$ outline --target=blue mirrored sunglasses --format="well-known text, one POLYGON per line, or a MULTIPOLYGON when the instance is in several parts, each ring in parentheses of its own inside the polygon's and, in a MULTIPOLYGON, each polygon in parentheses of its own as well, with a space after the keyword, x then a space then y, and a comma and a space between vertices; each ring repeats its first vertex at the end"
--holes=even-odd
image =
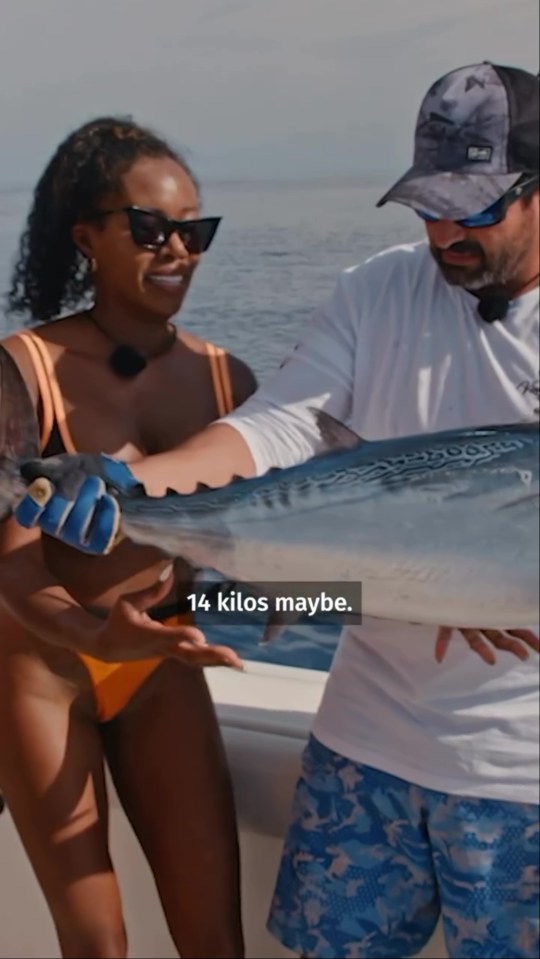
MULTIPOLYGON (((476 228, 492 226, 503 220, 511 203, 533 189, 538 185, 538 177, 536 176, 519 183, 493 204, 483 211, 465 218, 455 221, 459 225, 466 228, 476 228)), ((415 208, 415 213, 426 222, 436 222, 445 218, 433 215, 415 208)))

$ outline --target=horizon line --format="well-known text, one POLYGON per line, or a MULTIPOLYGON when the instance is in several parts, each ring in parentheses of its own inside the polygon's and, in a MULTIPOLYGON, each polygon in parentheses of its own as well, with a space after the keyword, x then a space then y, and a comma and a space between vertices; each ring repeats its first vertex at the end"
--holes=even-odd
MULTIPOLYGON (((296 184, 307 183, 355 182, 372 178, 400 177, 404 170, 383 170, 379 169, 354 173, 303 174, 297 173, 269 175, 242 175, 238 174, 222 177, 214 175, 206 176, 198 174, 197 178, 203 185, 225 185, 260 184, 283 184, 292 183, 296 184)), ((36 181, 27 182, 11 180, 2 178, 0 182, 0 192, 26 192, 35 190, 36 181)))

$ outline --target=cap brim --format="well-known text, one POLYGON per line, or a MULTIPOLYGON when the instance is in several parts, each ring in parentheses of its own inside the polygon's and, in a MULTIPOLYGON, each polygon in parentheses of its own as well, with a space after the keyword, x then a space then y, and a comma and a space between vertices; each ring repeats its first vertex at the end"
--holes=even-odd
POLYGON ((395 202, 450 220, 459 220, 483 211, 503 196, 521 178, 521 173, 499 175, 477 174, 463 174, 447 172, 431 173, 417 170, 413 167, 375 204, 378 208, 389 202, 395 202))

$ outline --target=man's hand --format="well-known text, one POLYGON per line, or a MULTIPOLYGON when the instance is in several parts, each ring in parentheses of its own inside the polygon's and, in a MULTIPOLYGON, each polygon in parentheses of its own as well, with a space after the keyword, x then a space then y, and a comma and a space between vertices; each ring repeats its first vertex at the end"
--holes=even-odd
POLYGON ((156 657, 174 657, 193 667, 223 666, 243 670, 242 662, 234 650, 226 646, 207 644, 203 633, 196 627, 187 625, 167 626, 151 619, 145 610, 155 606, 170 592, 174 577, 171 571, 163 581, 144 590, 120 598, 112 608, 107 619, 92 636, 91 643, 85 645, 85 652, 99 659, 110 662, 118 662, 156 657))
MULTIPOLYGON (((457 628, 457 630, 475 653, 488 664, 493 665, 496 661, 496 657, 492 647, 509 652, 521 660, 526 660, 529 656, 528 648, 539 653, 540 647, 539 639, 532 631, 525 629, 513 629, 505 630, 457 628)), ((443 626, 439 628, 435 646, 435 657, 438 662, 442 662, 452 639, 452 635, 456 628, 443 626)))
POLYGON ((120 511, 117 501, 110 491, 125 493, 133 492, 139 485, 125 464, 104 455, 82 454, 64 454, 60 456, 27 461, 20 468, 21 475, 30 486, 28 491, 15 510, 15 519, 26 528, 39 527, 41 531, 87 553, 101 555, 110 552, 116 540, 120 523, 120 511))

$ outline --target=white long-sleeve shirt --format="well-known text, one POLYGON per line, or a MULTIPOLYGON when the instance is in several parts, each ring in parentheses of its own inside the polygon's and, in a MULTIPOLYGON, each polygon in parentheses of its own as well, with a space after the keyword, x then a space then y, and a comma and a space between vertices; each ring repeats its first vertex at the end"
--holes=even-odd
MULTIPOLYGON (((274 375, 242 406, 223 420, 237 429, 248 444, 260 475, 273 466, 286 467, 305 460, 319 450, 319 437, 310 407, 323 407, 368 440, 447 429, 531 420, 538 409, 539 346, 539 288, 513 300, 505 322, 485 323, 478 317, 476 297, 445 282, 425 243, 394 247, 343 273, 330 300, 316 312, 303 339, 274 375)), ((362 626, 349 626, 343 631, 313 730, 322 743, 355 761, 363 762, 421 785, 451 793, 538 802, 538 657, 534 652, 524 664, 508 653, 498 650, 496 666, 487 665, 458 637, 453 642, 442 665, 433 660, 435 634, 432 628, 364 618, 362 626)))

